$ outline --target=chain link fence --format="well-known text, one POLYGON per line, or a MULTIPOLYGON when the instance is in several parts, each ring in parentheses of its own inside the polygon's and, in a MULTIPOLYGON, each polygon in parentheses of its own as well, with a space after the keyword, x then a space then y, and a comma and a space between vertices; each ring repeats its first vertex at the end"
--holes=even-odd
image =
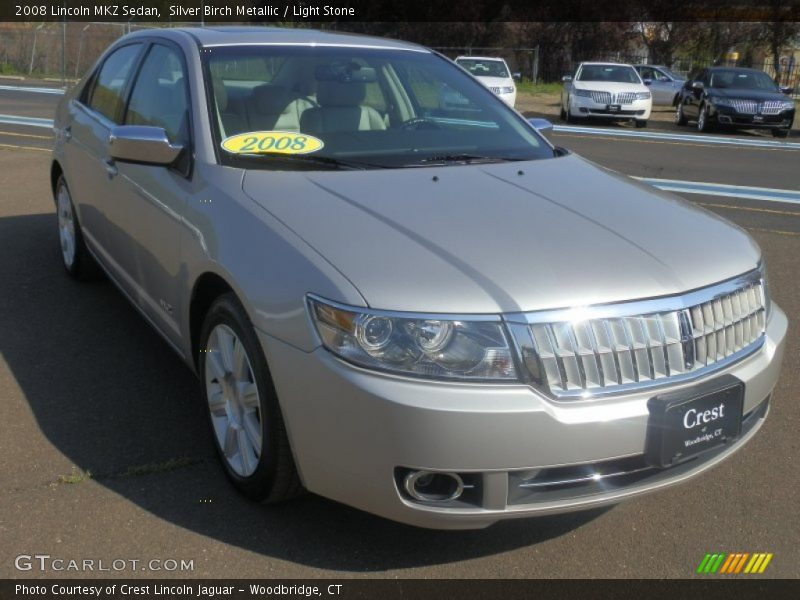
MULTIPOLYGON (((69 22, 65 23, 0 23, 0 76, 20 76, 54 80, 66 85, 79 79, 109 45, 121 36, 135 30, 154 26, 129 23, 69 22)), ((589 56, 573 57, 563 48, 551 48, 544 52, 540 47, 497 47, 439 46, 434 49, 451 58, 463 55, 503 57, 513 72, 519 73, 522 79, 536 83, 559 81, 563 75, 573 73, 580 62, 590 60, 641 64, 649 62, 647 55, 622 52, 614 50, 596 52, 589 56)), ((793 96, 800 99, 800 65, 791 57, 783 57, 776 69, 771 58, 751 66, 763 69, 782 86, 794 88, 793 96)), ((676 73, 684 76, 712 64, 712 60, 689 56, 678 56, 667 66, 676 73)), ((155 26, 166 27, 199 24, 195 23, 168 23, 155 26)), ((736 62, 728 61, 728 66, 737 66, 736 62)))

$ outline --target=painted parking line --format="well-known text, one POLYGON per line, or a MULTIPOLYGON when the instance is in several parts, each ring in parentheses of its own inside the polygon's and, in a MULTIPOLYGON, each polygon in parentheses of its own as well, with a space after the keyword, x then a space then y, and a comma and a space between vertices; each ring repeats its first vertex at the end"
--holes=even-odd
POLYGON ((724 184, 675 180, 637 177, 633 178, 666 191, 739 198, 783 203, 800 204, 800 191, 724 184))
POLYGON ((0 91, 12 91, 34 93, 38 93, 56 95, 64 95, 65 90, 61 88, 33 87, 6 85, 0 85, 0 91))
POLYGON ((645 139, 666 140, 690 143, 700 143, 712 145, 754 147, 763 148, 800 150, 800 143, 774 140, 738 138, 706 135, 684 134, 678 134, 666 132, 646 132, 603 128, 560 125, 553 125, 554 133, 595 135, 602 137, 621 137, 645 139))
POLYGON ((52 129, 54 123, 52 119, 29 117, 13 115, 0 114, 0 124, 22 125, 52 129))

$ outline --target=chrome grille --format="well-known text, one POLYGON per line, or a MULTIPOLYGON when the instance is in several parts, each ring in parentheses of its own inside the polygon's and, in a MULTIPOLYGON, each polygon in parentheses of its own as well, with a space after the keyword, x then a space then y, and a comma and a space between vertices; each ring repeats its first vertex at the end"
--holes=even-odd
POLYGON ((636 97, 636 93, 632 92, 624 92, 616 95, 616 103, 623 104, 631 104, 635 101, 636 97))
POLYGON ((735 99, 730 101, 733 107, 737 112, 745 114, 756 114, 758 111, 758 104, 756 101, 735 99))
POLYGON ((784 110, 784 103, 781 101, 764 101, 761 106, 761 113, 765 115, 774 115, 778 114, 784 110))
POLYGON ((760 347, 765 333, 766 297, 760 271, 756 272, 682 296, 568 310, 547 311, 525 314, 525 322, 508 323, 531 378, 547 391, 556 396, 583 396, 667 383, 697 376, 739 359, 760 347))
POLYGON ((601 91, 592 91, 590 92, 592 100, 596 103, 603 104, 609 104, 613 101, 611 95, 609 92, 601 91))

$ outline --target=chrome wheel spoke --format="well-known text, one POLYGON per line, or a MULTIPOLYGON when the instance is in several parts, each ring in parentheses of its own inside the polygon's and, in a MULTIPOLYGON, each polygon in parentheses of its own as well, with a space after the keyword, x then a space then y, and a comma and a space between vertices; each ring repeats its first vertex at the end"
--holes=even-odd
POLYGON ((229 373, 232 372, 233 362, 233 349, 235 337, 228 328, 218 327, 215 329, 217 341, 217 349, 219 352, 221 358, 225 373, 229 373))
POLYGON ((220 383, 224 378, 226 373, 220 353, 218 350, 211 350, 207 353, 206 360, 206 365, 209 366, 216 380, 220 383))
POLYGON ((232 360, 232 365, 231 372, 236 380, 242 380, 249 376, 249 367, 246 354, 242 343, 236 338, 233 345, 232 360))
POLYGON ((222 391, 221 386, 214 384, 217 388, 214 392, 209 388, 209 405, 211 414, 215 416, 226 416, 227 401, 222 391))
POLYGON ((242 468, 246 474, 255 470, 255 459, 253 453, 253 449, 246 433, 242 428, 237 431, 237 440, 238 450, 241 460, 242 468))
POLYGON ((223 445, 223 451, 225 455, 229 460, 233 458, 239 450, 238 432, 233 423, 229 422, 225 431, 225 437, 223 445))
POLYGON ((246 477, 252 475, 258 467, 263 443, 260 398, 257 385, 253 380, 253 372, 247 350, 241 340, 229 326, 219 323, 213 328, 208 337, 203 372, 209 409, 214 433, 221 452, 230 469, 240 476, 246 477))
POLYGON ((261 424, 257 421, 255 413, 249 412, 244 415, 244 430, 257 457, 260 457, 262 441, 261 430, 261 424))
POLYGON ((237 385, 240 397, 240 402, 245 409, 260 409, 258 392, 256 384, 251 382, 244 382, 242 383, 237 383, 237 385))

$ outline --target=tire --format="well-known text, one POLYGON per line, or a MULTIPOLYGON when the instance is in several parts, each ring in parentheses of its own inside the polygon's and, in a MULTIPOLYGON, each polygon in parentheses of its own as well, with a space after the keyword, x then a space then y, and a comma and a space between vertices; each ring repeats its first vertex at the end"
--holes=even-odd
POLYGON ((712 131, 713 129, 709 116, 708 117, 707 105, 703 104, 700 108, 698 115, 697 126, 698 131, 702 133, 706 133, 712 131))
POLYGON ((575 124, 578 122, 578 118, 572 115, 571 113, 571 109, 570 104, 568 99, 566 108, 565 113, 565 120, 566 122, 571 124, 575 124))
POLYGON ((635 124, 636 128, 646 128, 648 124, 648 120, 637 120, 639 119, 635 120, 635 124))
POLYGON ((675 124, 679 126, 685 126, 688 121, 683 111, 683 102, 678 102, 675 115, 675 124))
POLYGON ((772 129, 772 136, 778 138, 788 138, 790 134, 791 129, 772 129))
POLYGON ((74 279, 85 281, 97 279, 101 277, 101 270, 86 246, 84 238, 66 181, 62 174, 57 181, 55 191, 55 196, 58 225, 59 242, 61 251, 62 263, 67 273, 74 279))
POLYGON ((301 494, 303 490, 295 465, 278 400, 264 355, 251 323, 243 307, 232 292, 221 296, 213 303, 206 316, 201 330, 198 363, 205 407, 215 445, 226 474, 236 489, 252 500, 271 504, 287 501, 301 494))
POLYGON ((560 118, 562 121, 566 121, 567 119, 566 111, 564 109, 563 104, 560 108, 560 118))

